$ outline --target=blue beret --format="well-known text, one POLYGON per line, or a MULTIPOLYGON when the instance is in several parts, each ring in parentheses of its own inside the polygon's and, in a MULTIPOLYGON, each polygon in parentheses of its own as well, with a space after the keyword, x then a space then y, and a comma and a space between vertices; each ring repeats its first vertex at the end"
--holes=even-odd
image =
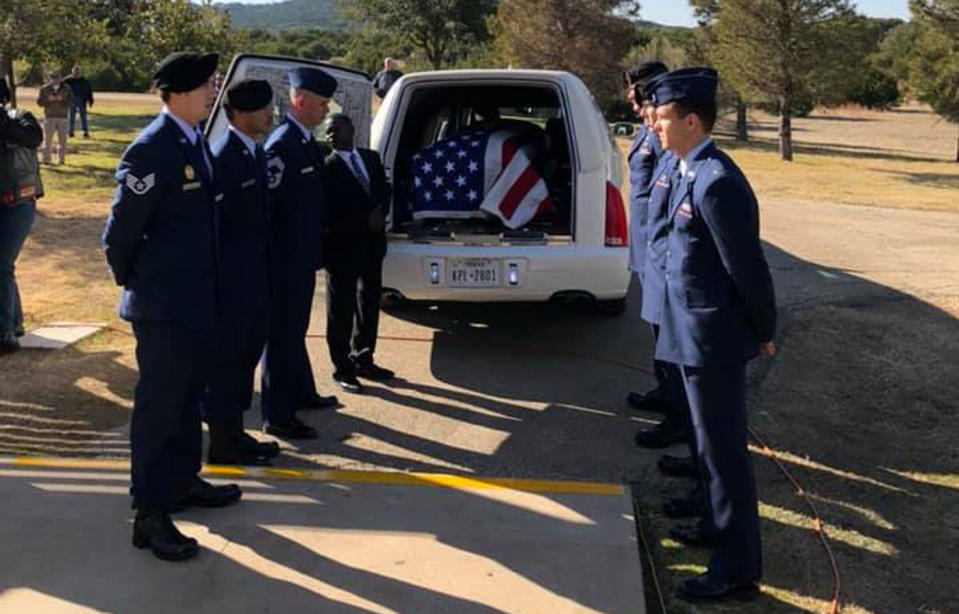
POLYGON ((273 98, 273 92, 269 83, 265 80, 245 79, 230 86, 226 93, 227 104, 232 108, 238 111, 256 111, 269 105, 273 98))
POLYGON ((667 73, 656 78, 655 82, 649 84, 648 88, 649 99, 657 106, 666 104, 673 101, 690 100, 700 100, 714 98, 717 89, 718 77, 716 70, 705 67, 695 67, 682 69, 667 73))
POLYGON ((218 65, 219 57, 217 53, 201 54, 187 51, 171 53, 160 62, 153 76, 154 83, 158 90, 179 93, 191 91, 200 87, 213 75, 218 65))
POLYGON ((331 98, 337 87, 337 81, 327 73, 320 69, 311 67, 299 67, 290 70, 288 74, 291 88, 304 89, 325 97, 331 98))

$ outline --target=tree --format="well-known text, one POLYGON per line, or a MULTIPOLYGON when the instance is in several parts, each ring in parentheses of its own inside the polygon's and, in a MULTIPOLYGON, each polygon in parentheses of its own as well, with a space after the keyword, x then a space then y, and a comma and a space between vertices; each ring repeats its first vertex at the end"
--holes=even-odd
POLYGON ((780 118, 779 147, 781 159, 791 161, 793 157, 791 119, 796 95, 810 88, 814 70, 822 75, 843 65, 840 49, 844 47, 841 38, 841 29, 829 27, 853 13, 848 0, 722 0, 716 24, 718 55, 724 73, 734 84, 741 84, 746 91, 777 102, 780 118))
POLYGON ((180 50, 217 51, 227 60, 236 50, 245 46, 246 33, 232 29, 227 13, 216 8, 210 0, 194 3, 184 0, 85 0, 91 4, 87 14, 104 21, 110 44, 102 45, 91 58, 105 61, 119 76, 124 89, 147 89, 155 64, 170 52, 180 50))
POLYGON ((604 107, 621 95, 618 74, 621 70, 622 50, 628 48, 633 35, 633 27, 628 17, 638 15, 639 6, 637 2, 618 0, 502 0, 492 23, 498 50, 510 64, 517 67, 563 70, 575 73, 583 80, 604 107))
POLYGON ((911 61, 914 56, 915 41, 918 37, 918 24, 912 20, 900 24, 887 32, 880 43, 874 59, 874 65, 883 72, 896 80, 900 90, 909 86, 910 68, 911 61))
MULTIPOLYGON (((918 28, 918 36, 915 42, 914 54, 910 67, 910 82, 918 98, 932 107, 935 112, 951 122, 959 123, 959 0, 911 0, 910 7, 918 28)), ((956 161, 959 162, 959 137, 957 139, 956 161)))
POLYGON ((8 78, 11 92, 11 105, 16 106, 16 83, 13 67, 15 61, 25 59, 36 65, 55 63, 61 66, 71 62, 84 52, 101 44, 105 39, 105 28, 103 22, 88 16, 89 0, 45 0, 41 2, 34 0, 0 0, 0 68, 8 78))
MULTIPOLYGON (((703 52, 709 63, 716 65, 722 70, 722 56, 714 52, 718 45, 715 25, 721 8, 720 0, 688 0, 699 25, 698 34, 699 47, 703 52)), ((747 115, 748 107, 745 92, 748 88, 741 82, 735 82, 725 78, 725 73, 720 82, 720 98, 732 104, 736 112, 735 132, 737 141, 748 142, 748 119, 747 115)))
POLYGON ((472 45, 490 38, 485 22, 494 10, 496 0, 355 0, 348 3, 343 1, 343 10, 353 20, 363 25, 394 34, 423 52, 433 69, 439 69, 455 60, 456 55, 464 53, 472 45))

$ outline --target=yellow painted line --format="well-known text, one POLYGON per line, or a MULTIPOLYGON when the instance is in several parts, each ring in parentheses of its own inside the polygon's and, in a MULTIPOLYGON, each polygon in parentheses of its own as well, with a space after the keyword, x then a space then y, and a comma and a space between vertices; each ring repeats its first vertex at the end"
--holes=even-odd
POLYGON ((46 457, 34 457, 20 456, 22 457, 4 458, 0 459, 0 464, 11 464, 16 466, 62 468, 95 469, 129 470, 129 461, 120 459, 81 459, 46 457))
MULTIPOLYGON (((448 474, 337 470, 311 470, 287 468, 204 465, 202 472, 206 475, 288 479, 324 482, 356 483, 437 487, 461 490, 512 490, 530 492, 562 494, 621 495, 624 491, 623 485, 608 483, 509 478, 481 478, 448 474)), ((82 459, 22 456, 18 457, 0 457, 0 464, 29 467, 89 469, 129 470, 129 461, 120 459, 82 459)))

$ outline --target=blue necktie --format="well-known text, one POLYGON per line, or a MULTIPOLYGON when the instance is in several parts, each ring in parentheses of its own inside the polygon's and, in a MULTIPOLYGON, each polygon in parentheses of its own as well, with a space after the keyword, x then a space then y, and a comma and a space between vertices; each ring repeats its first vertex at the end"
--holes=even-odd
POLYGON ((367 194, 371 194, 371 186, 359 163, 357 152, 353 151, 348 156, 352 170, 357 179, 361 184, 364 190, 367 194))

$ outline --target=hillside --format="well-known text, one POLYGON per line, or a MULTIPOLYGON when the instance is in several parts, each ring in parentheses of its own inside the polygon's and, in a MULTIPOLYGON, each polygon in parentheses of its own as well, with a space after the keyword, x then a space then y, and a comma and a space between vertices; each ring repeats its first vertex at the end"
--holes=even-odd
POLYGON ((287 0, 280 2, 265 4, 224 3, 218 6, 229 13, 232 24, 235 28, 277 30, 307 28, 330 29, 344 29, 350 27, 341 15, 336 0, 287 0))
MULTIPOLYGON (((337 0, 287 0, 268 4, 247 4, 239 2, 227 3, 216 5, 229 13, 232 24, 235 28, 250 29, 280 30, 313 28, 318 29, 345 29, 351 27, 340 13, 337 0)), ((653 22, 639 21, 636 25, 642 29, 671 28, 653 22)))

